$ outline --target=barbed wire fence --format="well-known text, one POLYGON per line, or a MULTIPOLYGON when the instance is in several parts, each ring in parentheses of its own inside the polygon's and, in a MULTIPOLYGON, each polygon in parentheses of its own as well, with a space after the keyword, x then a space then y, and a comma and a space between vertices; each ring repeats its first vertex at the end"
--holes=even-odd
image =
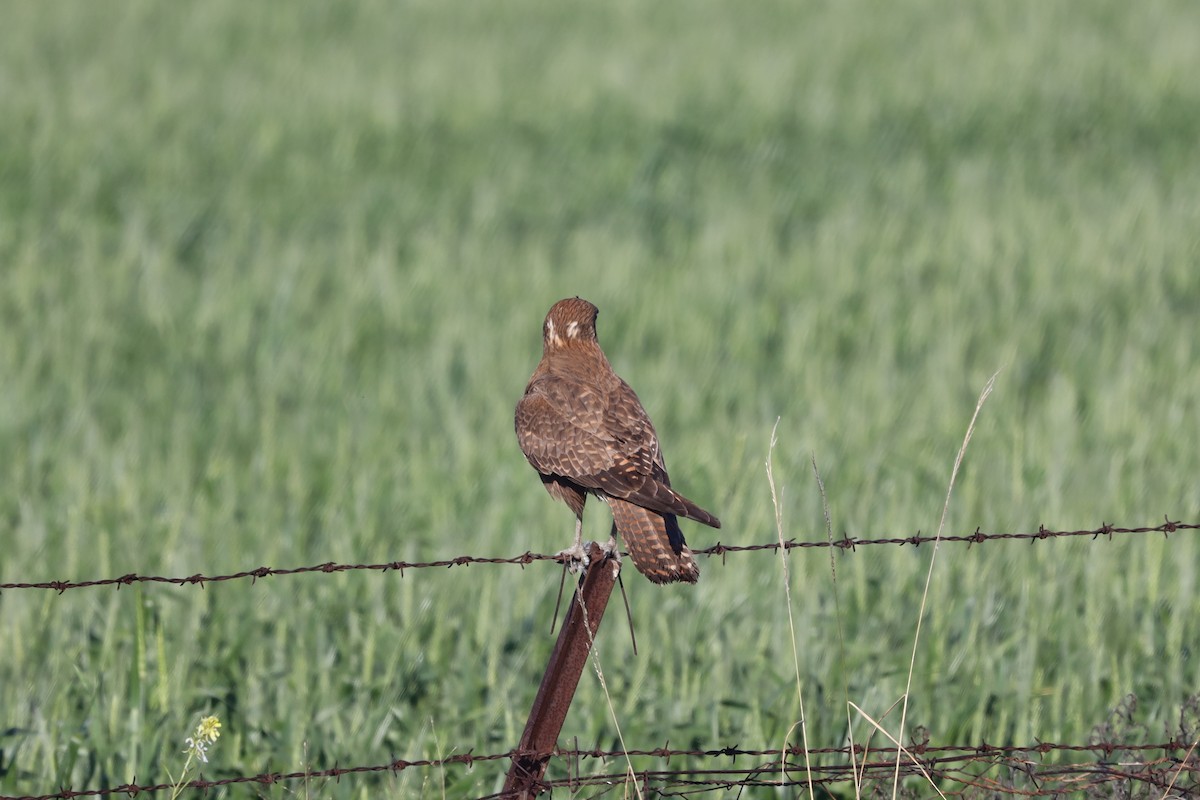
MULTIPOLYGON (((994 746, 987 743, 930 746, 927 732, 917 729, 919 739, 900 749, 855 747, 827 748, 743 749, 735 745, 706 749, 673 749, 666 745, 651 749, 610 750, 548 747, 487 754, 463 753, 437 759, 393 759, 380 764, 234 776, 213 780, 197 778, 182 787, 203 791, 242 784, 264 786, 369 774, 398 774, 415 769, 473 768, 476 763, 511 761, 510 778, 523 759, 535 759, 542 767, 553 758, 566 776, 548 780, 539 772, 520 790, 509 788, 489 798, 516 798, 563 788, 575 795, 596 797, 636 787, 644 796, 692 797, 748 787, 830 787, 848 785, 889 791, 894 777, 920 782, 916 794, 967 797, 1056 797, 1067 793, 1123 797, 1200 797, 1200 694, 1183 702, 1177 727, 1158 742, 1121 741, 1140 728, 1134 724, 1136 701, 1131 695, 1083 744, 1041 742, 1024 746, 994 746), (633 758, 657 762, 633 769, 633 758), (672 759, 689 761, 683 767, 669 768, 672 759)), ((222 575, 168 576, 129 574, 111 578, 0 583, 0 591, 47 590, 61 594, 70 590, 151 582, 182 586, 306 574, 324 574, 363 570, 384 572, 480 565, 520 565, 557 560, 555 555, 526 553, 510 557, 465 556, 426 562, 397 561, 371 564, 326 563, 293 568, 260 567, 222 575)), ((971 534, 801 541, 791 540, 749 545, 716 545, 693 552, 723 559, 731 553, 819 548, 848 550, 881 545, 966 544, 1086 537, 1093 539, 1200 531, 1200 523, 1176 522, 1165 516, 1162 525, 1130 527, 1105 524, 1093 529, 987 533, 977 529, 971 534)), ((176 790, 176 784, 132 784, 30 795, 1 795, 0 800, 68 800, 72 798, 151 795, 176 790)), ((562 681, 551 663, 545 681, 562 681)), ((561 633, 568 634, 569 619, 561 633)))
MULTIPOLYGON (((1200 765, 1195 742, 1182 739, 1157 743, 1125 744, 1098 742, 1082 745, 1043 742, 1028 747, 1000 747, 982 743, 972 746, 932 746, 915 744, 901 751, 901 777, 935 782, 960 796, 987 796, 1051 797, 1106 788, 1115 796, 1133 797, 1156 791, 1153 796, 1191 797, 1200 792, 1200 765), (1044 756, 1053 753, 1088 753, 1092 759, 1067 763, 1045 763, 1044 756)), ((733 746, 704 750, 663 748, 635 750, 556 749, 552 755, 566 764, 568 776, 539 782, 539 790, 563 788, 575 793, 587 788, 600 790, 596 794, 635 785, 648 796, 694 796, 747 786, 804 787, 810 782, 799 746, 781 749, 741 749, 733 746), (630 757, 662 759, 662 766, 628 771, 612 767, 630 757), (670 759, 684 757, 723 762, 715 767, 670 769, 670 759), (583 774, 582 764, 597 760, 599 771, 583 774), (737 759, 754 760, 752 765, 738 766, 737 759)), ((473 768, 477 764, 520 758, 520 750, 491 754, 458 754, 438 759, 411 760, 397 759, 382 764, 230 777, 216 780, 196 779, 183 786, 201 791, 246 784, 269 786, 374 773, 398 774, 413 769, 473 768)), ((811 764, 811 783, 823 787, 852 783, 868 786, 891 780, 896 767, 896 749, 812 748, 808 756, 837 756, 838 762, 811 764)), ((15 797, 3 796, 3 800, 63 800, 120 795, 133 796, 173 790, 173 783, 145 785, 125 784, 104 788, 15 797)), ((484 796, 493 800, 515 797, 509 791, 484 796)))
MULTIPOLYGON (((52 590, 57 592, 94 587, 132 585, 138 583, 159 583, 177 585, 196 585, 246 579, 256 582, 262 578, 318 573, 332 573, 354 571, 405 572, 411 570, 479 565, 516 565, 524 567, 540 561, 557 561, 559 556, 528 552, 509 557, 483 557, 463 555, 452 558, 425 562, 396 561, 362 564, 327 562, 320 564, 290 568, 257 567, 227 574, 208 576, 200 574, 174 577, 131 573, 115 577, 87 580, 60 580, 0 583, 0 590, 52 590)), ((875 538, 844 537, 837 540, 787 541, 748 545, 726 545, 719 542, 707 548, 692 550, 695 555, 724 556, 731 553, 819 548, 831 548, 854 551, 859 547, 879 545, 918 546, 935 542, 970 545, 1001 541, 1036 541, 1068 537, 1113 538, 1119 535, 1140 535, 1160 533, 1166 537, 1173 533, 1200 529, 1200 523, 1183 523, 1164 517, 1165 523, 1150 527, 1123 527, 1105 523, 1096 529, 1053 530, 1040 526, 1036 532, 984 533, 978 527, 972 534, 933 536, 916 534, 905 537, 875 538)))

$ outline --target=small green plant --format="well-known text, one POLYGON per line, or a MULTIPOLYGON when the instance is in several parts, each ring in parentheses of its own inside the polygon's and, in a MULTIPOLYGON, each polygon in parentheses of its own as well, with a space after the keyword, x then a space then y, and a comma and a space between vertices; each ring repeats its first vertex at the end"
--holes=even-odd
POLYGON ((220 736, 221 723, 217 716, 206 716, 200 720, 192 736, 185 738, 186 747, 183 752, 187 757, 178 779, 172 776, 172 791, 170 796, 171 800, 176 800, 185 786, 188 774, 194 762, 208 763, 208 748, 217 741, 220 736))

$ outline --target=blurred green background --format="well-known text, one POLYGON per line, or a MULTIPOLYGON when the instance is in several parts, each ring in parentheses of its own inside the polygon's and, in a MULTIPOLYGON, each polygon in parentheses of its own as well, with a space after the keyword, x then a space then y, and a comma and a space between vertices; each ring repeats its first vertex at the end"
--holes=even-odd
MULTIPOLYGON (((1200 326, 1200 6, 1190 2, 828 3, 249 3, 53 2, 5 5, 0 56, 0 582, 228 572, 254 568, 553 552, 570 542, 572 515, 546 495, 514 442, 511 411, 540 355, 540 322, 552 302, 577 293, 600 306, 600 342, 654 419, 677 487, 723 519, 721 532, 685 525, 692 546, 765 543, 778 536, 763 460, 778 417, 774 467, 786 538, 823 540, 824 517, 809 458, 818 460, 836 536, 903 536, 936 530, 953 462, 982 385, 999 369, 950 503, 947 533, 1153 524, 1200 518, 1200 326)), ((508 750, 516 744, 553 639, 548 629, 560 572, 545 561, 531 565, 287 577, 196 587, 153 586, 0 593, 0 792, 24 795, 166 779, 182 767, 182 742, 202 714, 219 714, 224 731, 203 771, 208 778, 508 750)), ((1127 693, 1136 693, 1148 741, 1178 723, 1180 703, 1200 689, 1195 534, 942 547, 916 656, 908 720, 942 744, 1083 741, 1127 693)), ((779 556, 757 553, 702 560, 698 586, 653 587, 630 569, 625 577, 642 651, 635 657, 618 613, 599 637, 600 661, 628 747, 779 747, 800 715, 779 556)), ((791 597, 811 747, 845 742, 848 699, 879 717, 903 694, 931 548, 871 547, 848 554, 806 549, 790 555, 791 597)), ((506 762, 231 791, 237 797, 473 796, 497 790, 506 762)), ((598 680, 585 673, 562 741, 619 746, 598 680)), ((593 503, 585 532, 606 534, 608 509, 593 503)))

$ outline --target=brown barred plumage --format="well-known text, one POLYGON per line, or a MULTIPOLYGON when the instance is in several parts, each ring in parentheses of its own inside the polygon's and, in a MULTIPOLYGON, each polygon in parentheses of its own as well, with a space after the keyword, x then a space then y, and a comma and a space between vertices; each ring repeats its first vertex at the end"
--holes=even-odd
POLYGON ((606 499, 613 513, 615 527, 625 543, 635 566, 653 582, 696 581, 700 572, 677 524, 679 515, 719 529, 718 519, 672 489, 653 426, 632 388, 614 373, 597 341, 595 323, 598 311, 591 303, 576 297, 555 303, 543 325, 543 356, 516 408, 515 427, 521 449, 551 495, 567 504, 576 515, 576 543, 566 554, 580 555, 582 515, 587 493, 606 499))

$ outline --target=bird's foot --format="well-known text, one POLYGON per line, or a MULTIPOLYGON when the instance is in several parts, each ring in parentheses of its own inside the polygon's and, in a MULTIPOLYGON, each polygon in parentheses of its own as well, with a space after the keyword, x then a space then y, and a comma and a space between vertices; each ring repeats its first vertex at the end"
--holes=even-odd
POLYGON ((622 558, 615 534, 610 536, 609 540, 605 544, 596 543, 605 556, 608 556, 619 562, 622 558))
POLYGON ((587 568, 590 562, 589 551, 592 543, 577 541, 572 547, 562 550, 555 554, 554 559, 562 564, 573 574, 579 573, 587 568))
POLYGON ((611 559, 613 563, 613 573, 615 578, 620 573, 622 559, 620 548, 618 547, 617 540, 615 535, 610 535, 608 542, 599 546, 606 557, 611 559))

